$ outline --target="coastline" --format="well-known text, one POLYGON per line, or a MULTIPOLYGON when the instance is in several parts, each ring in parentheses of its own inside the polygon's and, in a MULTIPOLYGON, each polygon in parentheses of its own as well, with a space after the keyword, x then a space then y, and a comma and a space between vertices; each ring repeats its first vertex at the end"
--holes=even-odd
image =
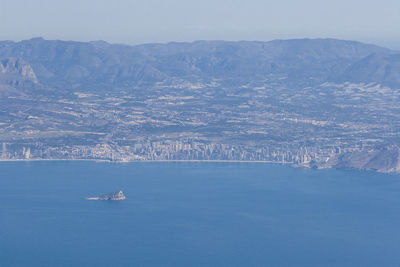
POLYGON ((246 163, 269 164, 273 164, 286 165, 290 166, 294 168, 300 168, 321 170, 332 169, 345 170, 374 172, 378 173, 391 174, 398 175, 400 172, 394 171, 372 169, 354 168, 337 168, 334 166, 314 166, 297 164, 292 162, 271 161, 249 160, 116 160, 94 159, 0 159, 0 163, 5 162, 58 162, 56 161, 64 162, 68 161, 75 162, 83 161, 90 162, 109 163, 116 164, 139 163, 158 163, 162 162, 179 163, 246 163))
POLYGON ((147 162, 210 162, 233 163, 256 163, 279 164, 287 164, 295 166, 294 163, 290 162, 267 161, 263 161, 257 160, 258 161, 244 160, 130 160, 132 161, 126 160, 116 160, 92 159, 0 159, 0 162, 26 162, 49 161, 84 161, 99 162, 120 163, 124 163, 147 162))
MULTIPOLYGON (((286 165, 290 166, 294 168, 302 168, 311 169, 311 166, 305 165, 301 165, 291 162, 271 161, 267 161, 253 160, 255 161, 247 160, 115 160, 93 159, 0 159, 0 163, 5 162, 58 162, 56 161, 63 162, 68 162, 66 161, 77 162, 81 161, 84 162, 93 162, 104 163, 117 164, 140 163, 163 163, 161 162, 170 163, 244 163, 268 164, 281 165, 286 165)), ((325 167, 324 167, 316 169, 330 169, 325 167)))
POLYGON ((272 161, 248 160, 129 160, 116 160, 94 159, 0 159, 0 163, 5 162, 58 162, 65 162, 69 161, 74 162, 84 161, 88 162, 109 163, 116 164, 139 163, 158 163, 162 162, 179 163, 249 163, 283 165, 287 165, 294 168, 314 169, 319 170, 336 169, 341 170, 345 170, 367 172, 373 172, 387 174, 399 175, 400 173, 396 171, 378 170, 374 169, 342 168, 337 168, 333 166, 320 166, 316 167, 304 164, 305 165, 298 164, 291 162, 272 161))

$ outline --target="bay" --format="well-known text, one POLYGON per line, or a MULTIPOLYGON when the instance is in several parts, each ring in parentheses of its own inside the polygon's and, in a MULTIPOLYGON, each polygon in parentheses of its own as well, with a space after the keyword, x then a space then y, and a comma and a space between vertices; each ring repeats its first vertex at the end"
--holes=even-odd
POLYGON ((301 169, 288 166, 257 163, 187 162, 148 162, 116 163, 81 161, 39 161, 35 162, 0 162, 0 266, 389 266, 398 265, 400 261, 400 209, 400 176, 367 172, 301 169), (121 189, 128 197, 123 201, 87 201, 86 197, 112 192, 121 189))

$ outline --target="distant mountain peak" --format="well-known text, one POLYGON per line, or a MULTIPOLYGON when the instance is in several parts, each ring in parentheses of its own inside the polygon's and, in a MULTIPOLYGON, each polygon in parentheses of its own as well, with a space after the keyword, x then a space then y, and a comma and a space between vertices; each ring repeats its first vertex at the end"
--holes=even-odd
POLYGON ((0 73, 4 75, 4 76, 9 75, 13 75, 13 76, 17 75, 24 79, 30 80, 31 81, 38 84, 38 80, 36 75, 32 67, 25 61, 21 59, 15 58, 6 58, 0 60, 0 73))
POLYGON ((105 48, 111 45, 110 44, 110 43, 107 42, 103 40, 94 40, 96 41, 91 41, 90 44, 94 45, 96 47, 105 48))
POLYGON ((42 37, 34 37, 29 40, 30 41, 44 41, 46 40, 42 37))

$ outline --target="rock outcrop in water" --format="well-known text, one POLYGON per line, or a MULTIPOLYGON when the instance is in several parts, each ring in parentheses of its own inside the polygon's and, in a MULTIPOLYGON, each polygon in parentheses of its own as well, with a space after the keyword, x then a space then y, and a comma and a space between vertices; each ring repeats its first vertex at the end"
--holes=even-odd
POLYGON ((120 190, 120 191, 95 197, 88 197, 87 200, 122 200, 126 199, 126 196, 124 195, 122 190, 120 190))

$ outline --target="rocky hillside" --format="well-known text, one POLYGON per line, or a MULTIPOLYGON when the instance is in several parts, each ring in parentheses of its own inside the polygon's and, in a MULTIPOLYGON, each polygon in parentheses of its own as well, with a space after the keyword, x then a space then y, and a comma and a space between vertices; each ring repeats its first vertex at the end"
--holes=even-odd
POLYGON ((350 80, 356 82, 377 82, 388 85, 393 86, 398 86, 400 83, 400 53, 390 52, 392 53, 374 53, 353 64, 345 71, 344 75, 343 80, 350 80))

